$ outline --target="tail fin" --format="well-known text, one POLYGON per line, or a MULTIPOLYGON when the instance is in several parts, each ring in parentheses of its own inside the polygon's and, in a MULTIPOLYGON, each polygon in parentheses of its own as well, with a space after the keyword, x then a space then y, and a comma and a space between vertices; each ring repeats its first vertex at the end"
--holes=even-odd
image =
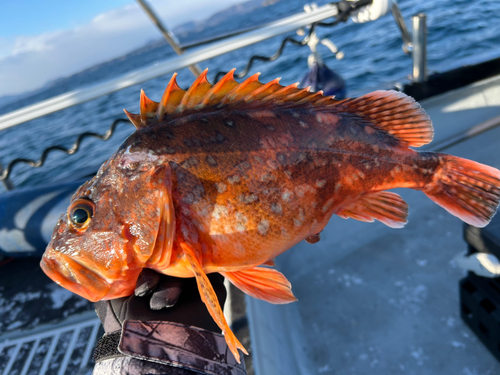
POLYGON ((445 161, 436 172, 433 183, 423 190, 429 198, 455 216, 469 224, 478 227, 482 227, 486 226, 494 215, 499 205, 500 197, 500 172, 498 169, 491 167, 472 161, 453 156, 445 155, 445 161))

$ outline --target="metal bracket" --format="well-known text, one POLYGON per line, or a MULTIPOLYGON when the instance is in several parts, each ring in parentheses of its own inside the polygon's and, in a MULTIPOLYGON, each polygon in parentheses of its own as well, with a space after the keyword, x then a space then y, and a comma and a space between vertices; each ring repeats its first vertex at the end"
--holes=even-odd
POLYGON ((500 262, 496 256, 492 254, 488 253, 479 253, 481 252, 468 255, 465 253, 461 253, 457 255, 454 259, 459 267, 467 271, 470 271, 474 273, 479 276, 491 278, 495 278, 500 276, 500 262))
MULTIPOLYGON (((317 35, 315 30, 307 36, 308 39, 303 39, 311 50, 312 54, 308 57, 308 66, 311 67, 314 62, 323 63, 322 59, 317 49, 318 44, 321 44, 328 48, 335 56, 338 61, 344 57, 344 53, 338 50, 337 46, 328 38, 319 39, 317 35)), ((309 13, 318 9, 317 3, 311 3, 303 6, 305 12, 309 13)), ((297 30, 297 34, 300 36, 304 36, 306 33, 304 28, 300 28, 302 29, 297 30)), ((307 28, 311 28, 308 25, 307 28)))
MULTIPOLYGON (((1 179, 3 184, 7 191, 13 190, 15 187, 11 180, 7 177, 3 179, 1 179)), ((0 163, 0 176, 2 176, 4 172, 5 169, 2 163, 0 163)))
POLYGON ((405 53, 412 56, 413 62, 413 68, 412 81, 421 83, 427 81, 427 56, 426 52, 427 46, 427 35, 426 16, 424 13, 420 13, 412 17, 413 30, 411 36, 406 26, 406 25, 396 1, 394 1, 392 5, 391 10, 402 36, 403 42, 402 48, 405 53))

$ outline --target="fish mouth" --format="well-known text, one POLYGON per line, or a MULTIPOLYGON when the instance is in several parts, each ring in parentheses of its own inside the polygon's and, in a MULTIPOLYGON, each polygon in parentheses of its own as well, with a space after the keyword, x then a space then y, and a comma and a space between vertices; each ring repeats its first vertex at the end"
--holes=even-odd
POLYGON ((45 274, 56 283, 66 289, 92 302, 96 302, 103 299, 111 289, 111 285, 99 275, 68 256, 59 253, 50 255, 46 252, 43 256, 40 265, 45 274))

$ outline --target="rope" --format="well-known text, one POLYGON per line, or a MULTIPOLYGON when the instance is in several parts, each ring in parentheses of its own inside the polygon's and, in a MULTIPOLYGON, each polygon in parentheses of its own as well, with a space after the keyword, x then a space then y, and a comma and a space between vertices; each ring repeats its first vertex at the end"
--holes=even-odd
POLYGON ((118 124, 122 122, 130 125, 130 121, 127 119, 118 119, 113 121, 113 122, 109 129, 103 134, 92 132, 85 132, 79 135, 76 141, 70 148, 66 148, 63 146, 57 145, 46 148, 43 152, 39 160, 37 161, 31 159, 21 158, 16 158, 9 163, 0 176, 0 181, 7 180, 12 172, 14 166, 21 163, 26 164, 34 168, 38 168, 43 166, 49 154, 55 151, 62 151, 69 155, 76 153, 79 149, 83 140, 90 137, 99 139, 105 141, 109 139, 114 133, 118 124))

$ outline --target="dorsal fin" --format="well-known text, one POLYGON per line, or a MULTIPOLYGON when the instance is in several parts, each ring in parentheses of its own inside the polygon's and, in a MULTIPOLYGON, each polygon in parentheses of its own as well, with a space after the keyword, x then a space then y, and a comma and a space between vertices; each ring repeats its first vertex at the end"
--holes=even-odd
POLYGON ((178 85, 176 81, 177 73, 174 73, 160 101, 157 111, 157 116, 159 120, 162 120, 165 113, 171 114, 174 113, 177 107, 180 103, 185 93, 178 85))
POLYGON ((186 92, 183 97, 179 105, 176 110, 177 112, 181 112, 185 109, 191 109, 197 106, 205 97, 207 93, 213 86, 208 82, 207 77, 208 67, 200 75, 186 92))
POLYGON ((250 93, 244 98, 245 102, 251 102, 256 100, 260 100, 272 94, 282 88, 282 87, 279 83, 279 82, 281 78, 277 78, 265 84, 264 84, 252 92, 250 93))
POLYGON ((158 106, 159 103, 153 101, 148 98, 145 93, 144 90, 141 90, 140 105, 140 117, 143 124, 145 125, 148 123, 148 119, 155 117, 158 106))
POLYGON ((402 93, 394 91, 377 91, 357 98, 338 101, 323 95, 322 91, 310 93, 309 88, 299 89, 297 84, 286 86, 281 86, 278 78, 264 84, 258 81, 259 73, 254 74, 241 83, 234 81, 234 68, 229 72, 213 86, 207 81, 207 68, 194 82, 187 91, 181 90, 176 81, 177 73, 174 73, 159 103, 154 102, 147 98, 145 94, 141 91, 141 110, 140 115, 135 115, 125 111, 130 120, 138 129, 146 126, 150 123, 156 123, 164 119, 165 115, 176 117, 181 115, 186 111, 201 111, 205 107, 212 106, 240 109, 252 109, 288 103, 294 106, 308 106, 316 107, 318 111, 346 112, 354 114, 367 120, 373 128, 386 132, 409 145, 416 147, 429 143, 434 135, 431 121, 419 104, 409 97, 402 93), (153 117, 158 118, 151 122, 153 117))
MULTIPOLYGON (((319 91, 312 93, 308 93, 310 94, 306 96, 297 101, 298 106, 299 105, 301 104, 314 103, 321 99, 325 98, 325 97, 322 90, 319 90, 319 91)), ((329 99, 330 99, 330 97, 326 97, 329 99)))
POLYGON ((221 104, 227 104, 233 102, 238 102, 257 89, 263 85, 258 80, 260 73, 256 73, 248 78, 243 82, 233 88, 226 96, 221 99, 221 104))
POLYGON ((133 114, 124 109, 124 111, 127 116, 131 122, 136 128, 137 129, 139 129, 146 126, 142 123, 140 115, 136 114, 133 114))
POLYGON ((410 146, 417 147, 430 143, 433 138, 433 129, 431 120, 422 107, 412 98, 400 92, 394 91, 376 91, 354 99, 347 99, 333 104, 340 107, 351 113, 356 113, 369 121, 376 127, 384 131, 405 142, 410 146))
POLYGON ((297 102, 303 99, 309 95, 310 95, 310 92, 311 86, 309 86, 303 89, 299 90, 298 90, 295 92, 293 92, 286 97, 285 101, 292 101, 297 102))
POLYGON ((275 100, 281 102, 286 101, 287 97, 292 93, 296 93, 299 82, 298 82, 291 85, 285 87, 281 87, 280 89, 269 95, 261 99, 265 102, 272 100, 275 100))
POLYGON ((234 79, 234 73, 236 69, 233 68, 214 85, 207 93, 205 97, 200 104, 205 105, 212 105, 220 103, 221 99, 226 96, 229 92, 239 85, 234 79))

